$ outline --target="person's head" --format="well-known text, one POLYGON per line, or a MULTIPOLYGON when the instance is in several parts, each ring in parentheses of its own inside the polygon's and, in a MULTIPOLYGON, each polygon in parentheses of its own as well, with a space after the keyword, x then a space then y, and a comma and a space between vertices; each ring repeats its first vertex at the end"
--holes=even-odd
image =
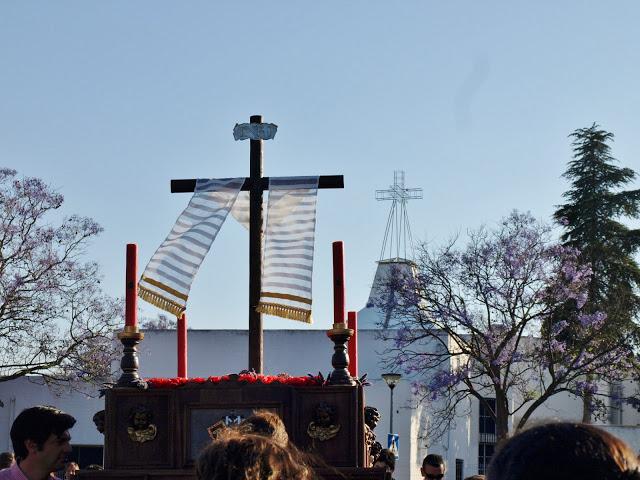
POLYGON ((243 434, 233 429, 229 429, 220 433, 217 439, 204 449, 196 461, 195 468, 197 480, 276 480, 285 479, 310 480, 314 478, 313 470, 296 454, 296 450, 282 447, 268 437, 252 434, 243 434))
POLYGON ((76 474, 79 469, 79 465, 75 462, 69 462, 65 465, 64 474, 64 479, 66 480, 70 480, 74 478, 76 474))
POLYGON ((104 433, 105 425, 105 410, 100 410, 93 415, 92 419, 99 433, 104 433))
POLYGON ((48 406, 36 406, 24 410, 17 416, 12 425, 10 435, 16 457, 19 462, 27 460, 43 469, 49 469, 53 471, 63 469, 66 455, 71 452, 69 429, 73 427, 76 421, 74 417, 56 408, 48 406))
POLYGON ((378 468, 385 468, 388 472, 393 473, 395 469, 395 465, 396 461, 395 455, 388 449, 381 450, 374 463, 373 467, 378 468))
POLYGON ((11 467, 15 461, 15 457, 13 453, 11 452, 3 452, 1 453, 0 454, 0 469, 3 469, 11 467))
POLYGON ((283 447, 287 447, 289 443, 289 438, 284 423, 278 415, 268 410, 259 410, 254 412, 251 416, 245 419, 237 429, 243 433, 250 433, 265 436, 270 438, 279 445, 283 447))
POLYGON ((446 471, 446 468, 444 460, 442 456, 437 454, 428 454, 423 460, 421 471, 423 478, 430 480, 439 480, 443 478, 446 471))
POLYGON ((573 423, 552 423, 531 428, 517 434, 502 445, 492 459, 487 471, 487 480, 505 480, 509 479, 530 480, 538 479, 553 480, 565 480, 591 478, 597 478, 603 480, 640 479, 637 457, 631 448, 623 441, 603 430, 589 425, 573 423))

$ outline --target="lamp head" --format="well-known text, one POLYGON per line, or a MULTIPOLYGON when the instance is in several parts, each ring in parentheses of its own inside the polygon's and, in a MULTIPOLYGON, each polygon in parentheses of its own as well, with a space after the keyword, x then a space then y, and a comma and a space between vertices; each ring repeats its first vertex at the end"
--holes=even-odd
POLYGON ((395 373, 383 373, 382 377, 389 387, 392 389, 394 388, 401 378, 401 374, 395 373))

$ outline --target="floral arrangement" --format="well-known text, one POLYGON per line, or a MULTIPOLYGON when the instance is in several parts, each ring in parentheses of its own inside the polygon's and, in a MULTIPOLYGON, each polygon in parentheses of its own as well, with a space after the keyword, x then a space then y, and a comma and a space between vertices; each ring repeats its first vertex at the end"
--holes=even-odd
POLYGON ((245 371, 238 374, 232 374, 219 376, 184 378, 153 378, 145 379, 149 388, 166 389, 199 384, 218 384, 226 382, 232 382, 252 384, 277 384, 293 386, 322 386, 327 382, 321 374, 296 377, 284 373, 277 375, 264 375, 245 371))

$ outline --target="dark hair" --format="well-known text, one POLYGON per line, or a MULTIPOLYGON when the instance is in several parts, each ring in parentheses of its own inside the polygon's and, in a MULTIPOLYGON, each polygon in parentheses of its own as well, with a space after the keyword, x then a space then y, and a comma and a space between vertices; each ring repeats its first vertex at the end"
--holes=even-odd
POLYGON ((492 459, 487 471, 487 480, 505 480, 509 479, 530 480, 543 478, 550 480, 563 480, 597 478, 601 480, 640 479, 638 471, 638 461, 634 452, 625 442, 603 430, 589 425, 573 423, 552 423, 531 428, 520 433, 505 442, 492 459))
POLYGON ((392 472, 395 470, 396 459, 394 454, 388 449, 384 449, 380 451, 380 452, 377 458, 376 457, 376 462, 382 462, 389 467, 392 472))
POLYGON ((212 480, 216 479, 235 480, 278 480, 283 479, 310 480, 315 478, 313 470, 296 454, 297 450, 282 447, 268 437, 252 434, 243 434, 233 429, 221 431, 216 440, 203 450, 196 461, 195 468, 197 480, 212 480))
POLYGON ((0 453, 0 469, 3 469, 11 467, 15 460, 14 454, 11 452, 4 452, 0 453))
POLYGON ((437 454, 429 454, 423 459, 422 466, 423 468, 428 465, 434 467, 438 467, 443 466, 445 465, 444 460, 442 456, 437 454))
POLYGON ((23 459, 27 457, 28 451, 25 445, 25 440, 31 440, 35 442, 40 450, 51 434, 53 434, 59 437, 67 430, 73 427, 76 422, 75 418, 54 407, 48 406, 35 406, 24 410, 17 416, 12 425, 10 434, 15 454, 18 459, 23 459))

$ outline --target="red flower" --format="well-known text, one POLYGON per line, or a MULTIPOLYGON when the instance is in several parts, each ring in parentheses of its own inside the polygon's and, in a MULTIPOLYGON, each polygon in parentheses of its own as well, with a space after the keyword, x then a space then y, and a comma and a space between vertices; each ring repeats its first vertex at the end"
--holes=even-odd
MULTIPOLYGON (((284 373, 276 375, 259 375, 252 372, 234 375, 237 382, 248 383, 252 384, 261 383, 266 385, 273 384, 279 384, 299 387, 306 386, 316 386, 323 385, 324 381, 319 375, 314 376, 294 377, 284 373)), ((231 379, 229 375, 221 376, 210 376, 206 378, 201 377, 185 378, 153 378, 147 379, 148 388, 178 388, 185 385, 202 384, 206 383, 217 384, 230 381, 231 379)))

